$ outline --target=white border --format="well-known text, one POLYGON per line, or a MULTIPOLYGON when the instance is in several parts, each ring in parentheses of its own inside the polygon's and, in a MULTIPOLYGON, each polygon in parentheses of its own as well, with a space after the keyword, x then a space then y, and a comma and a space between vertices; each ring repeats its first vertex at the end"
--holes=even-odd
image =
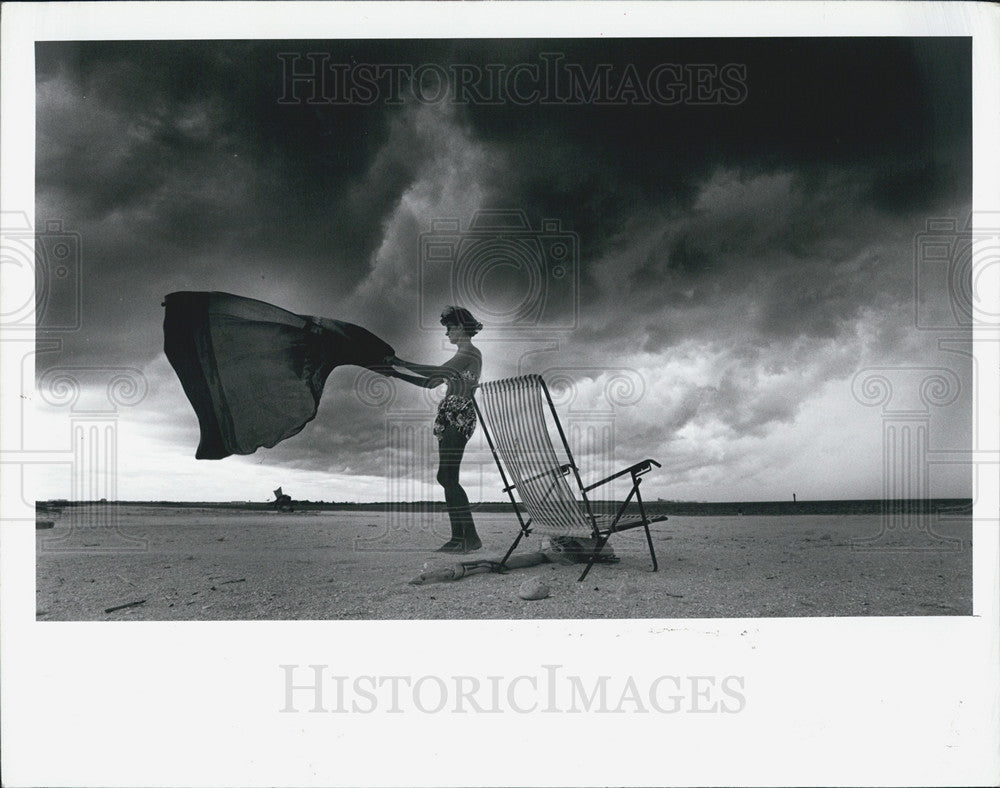
MULTIPOLYGON (((4 781, 6 785, 233 784, 261 785, 388 784, 996 784, 1000 779, 998 689, 998 572, 1000 545, 996 467, 985 467, 976 504, 974 617, 952 618, 523 622, 47 624, 34 621, 34 540, 31 508, 4 496, 1 557, 4 781), (539 672, 542 664, 559 664, 593 678, 627 664, 637 675, 745 674, 747 708, 741 715, 615 715, 569 718, 565 715, 280 715, 283 664, 327 664, 342 674, 539 672)), ((553 3, 301 3, 155 3, 4 4, 2 18, 2 208, 33 212, 34 39, 338 38, 672 36, 974 36, 974 203, 976 210, 998 210, 1000 11, 985 3, 553 3)), ((979 403, 998 403, 998 347, 995 332, 976 332, 979 403)), ((15 403, 22 359, 5 340, 1 356, 3 412, 15 403)), ((999 448, 995 417, 978 423, 980 448, 999 448)))

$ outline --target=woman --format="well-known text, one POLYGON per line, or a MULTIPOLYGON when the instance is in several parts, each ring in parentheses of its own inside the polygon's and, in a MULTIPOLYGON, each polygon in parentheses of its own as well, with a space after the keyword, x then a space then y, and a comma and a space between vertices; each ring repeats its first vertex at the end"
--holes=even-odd
POLYGON ((443 383, 447 384, 446 395, 439 405, 433 431, 439 442, 439 465, 437 479, 444 489, 451 526, 452 537, 437 552, 464 553, 479 549, 482 544, 476 531, 467 496, 459 481, 459 471, 464 449, 476 426, 476 414, 472 397, 481 373, 482 359, 480 351, 472 345, 471 338, 484 328, 467 309, 449 305, 442 313, 440 321, 445 328, 449 341, 458 348, 455 356, 440 366, 421 365, 404 361, 393 355, 390 363, 407 369, 416 374, 412 375, 392 370, 389 375, 422 387, 435 388, 443 383))

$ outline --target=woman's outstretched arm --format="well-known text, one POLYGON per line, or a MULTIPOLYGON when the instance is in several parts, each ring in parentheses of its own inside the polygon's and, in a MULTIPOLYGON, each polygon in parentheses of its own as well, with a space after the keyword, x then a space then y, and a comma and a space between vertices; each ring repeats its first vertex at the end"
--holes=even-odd
POLYGON ((477 356, 473 353, 460 350, 454 357, 443 365, 439 366, 423 365, 393 357, 392 361, 394 365, 401 366, 422 376, 435 378, 442 382, 458 378, 467 370, 474 369, 478 372, 477 356))
POLYGON ((392 362, 396 365, 401 366, 411 371, 423 376, 447 376, 453 373, 453 370, 449 367, 429 365, 424 365, 406 361, 395 356, 392 362))
POLYGON ((446 382, 445 378, 442 376, 431 377, 411 375, 391 369, 384 373, 390 377, 394 377, 424 388, 435 388, 446 382))

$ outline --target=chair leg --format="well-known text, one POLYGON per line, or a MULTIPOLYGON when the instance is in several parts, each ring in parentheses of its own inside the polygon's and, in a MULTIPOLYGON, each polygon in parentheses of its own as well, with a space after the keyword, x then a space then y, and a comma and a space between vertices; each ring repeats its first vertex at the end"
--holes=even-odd
POLYGON ((500 567, 504 567, 507 561, 519 543, 524 534, 523 530, 519 532, 517 537, 509 549, 500 563, 500 567))
POLYGON ((644 528, 647 541, 652 561, 653 568, 652 572, 656 572, 658 570, 658 566, 650 531, 649 528, 648 523, 644 523, 644 528))
POLYGON ((598 540, 596 545, 589 558, 587 565, 578 580, 578 582, 582 582, 588 574, 601 550, 608 540, 610 534, 598 540))

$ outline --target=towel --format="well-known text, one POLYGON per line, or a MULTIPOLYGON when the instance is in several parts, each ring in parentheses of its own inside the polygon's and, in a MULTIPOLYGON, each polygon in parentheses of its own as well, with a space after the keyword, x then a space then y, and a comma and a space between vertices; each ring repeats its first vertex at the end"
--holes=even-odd
POLYGON ((334 368, 348 363, 378 371, 395 352, 390 345, 360 326, 335 320, 297 315, 261 301, 219 292, 174 292, 165 297, 164 349, 198 418, 202 436, 195 456, 199 459, 220 459, 233 454, 251 454, 262 446, 269 448, 296 434, 315 417, 326 379, 334 368))

